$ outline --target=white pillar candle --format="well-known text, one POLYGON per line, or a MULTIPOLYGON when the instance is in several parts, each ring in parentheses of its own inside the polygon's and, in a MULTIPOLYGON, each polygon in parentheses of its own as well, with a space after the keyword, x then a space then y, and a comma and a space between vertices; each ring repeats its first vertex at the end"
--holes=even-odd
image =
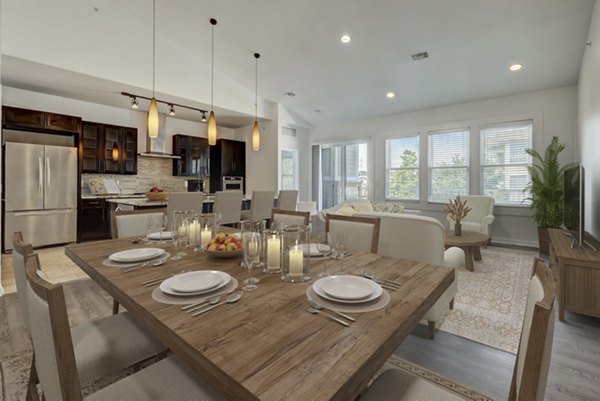
POLYGON ((267 266, 269 270, 278 270, 280 267, 280 254, 281 240, 275 235, 271 236, 273 237, 268 238, 267 245, 267 266))
POLYGON ((203 247, 212 240, 212 232, 209 228, 208 226, 205 226, 203 230, 201 231, 200 236, 200 242, 202 247, 203 247))
POLYGON ((186 233, 186 226, 184 225, 180 225, 178 228, 178 236, 181 237, 185 237, 186 233))
POLYGON ((289 275, 295 278, 299 278, 303 276, 303 252, 299 249, 297 245, 292 249, 290 250, 289 255, 289 275))
POLYGON ((199 236, 200 228, 199 223, 195 222, 193 222, 189 224, 188 230, 188 234, 189 238, 188 240, 191 244, 196 245, 198 244, 199 240, 199 236))

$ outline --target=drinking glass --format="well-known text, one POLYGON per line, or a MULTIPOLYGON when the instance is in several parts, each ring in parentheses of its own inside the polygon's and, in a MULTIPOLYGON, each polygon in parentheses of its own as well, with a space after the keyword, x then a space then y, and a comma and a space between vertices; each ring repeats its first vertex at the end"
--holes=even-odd
POLYGON ((177 260, 182 258, 187 253, 179 251, 179 247, 182 243, 182 241, 185 242, 186 233, 185 224, 184 224, 186 216, 185 212, 178 211, 174 211, 172 220, 171 225, 172 238, 173 242, 175 255, 170 259, 177 260))
POLYGON ((315 239, 316 247, 319 254, 323 256, 323 271, 317 275, 320 277, 324 277, 329 275, 327 267, 328 261, 328 257, 331 252, 331 248, 328 243, 328 237, 327 232, 318 232, 315 239))
POLYGON ((159 217, 157 216, 159 227, 160 225, 161 231, 161 232, 159 244, 166 244, 166 242, 164 236, 166 231, 168 227, 168 217, 166 213, 161 213, 163 214, 159 217))
MULTIPOLYGON (((146 221, 146 225, 147 233, 146 242, 152 242, 149 236, 154 233, 163 231, 163 222, 162 217, 164 214, 160 217, 156 215, 152 214, 147 216, 146 221)), ((162 233, 160 239, 162 240, 162 233)))
POLYGON ((340 270, 334 274, 338 275, 342 275, 346 274, 343 267, 343 259, 345 252, 347 244, 347 236, 345 231, 336 231, 332 233, 332 239, 334 250, 335 248, 336 257, 340 262, 340 270))
MULTIPOLYGON (((262 241, 261 239, 262 235, 261 231, 262 225, 258 220, 246 220, 241 222, 241 235, 244 253, 244 261, 245 265, 249 270, 253 267, 260 266, 260 256, 262 252, 262 241), (247 257, 249 254, 252 258, 249 265, 247 257)), ((244 284, 254 285, 261 281, 258 278, 254 277, 249 272, 249 279, 244 280, 244 284)))
POLYGON ((244 262, 249 274, 248 279, 244 280, 244 285, 241 290, 248 291, 252 291, 257 289, 256 283, 260 281, 252 276, 252 268, 258 265, 260 261, 261 237, 259 232, 246 232, 242 235, 243 241, 243 248, 244 262))

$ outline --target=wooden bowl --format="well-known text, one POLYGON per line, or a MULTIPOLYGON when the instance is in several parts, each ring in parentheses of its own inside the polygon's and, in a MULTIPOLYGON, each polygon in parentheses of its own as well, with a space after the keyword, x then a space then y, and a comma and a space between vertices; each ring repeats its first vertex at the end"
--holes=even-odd
POLYGON ((166 201, 168 198, 168 192, 153 192, 149 191, 145 194, 147 198, 147 199, 151 201, 166 201))

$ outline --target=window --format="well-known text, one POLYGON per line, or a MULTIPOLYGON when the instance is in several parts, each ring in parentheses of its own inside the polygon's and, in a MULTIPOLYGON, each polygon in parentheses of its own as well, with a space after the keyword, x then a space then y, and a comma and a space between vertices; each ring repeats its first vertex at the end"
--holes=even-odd
POLYGON ((470 191, 469 166, 469 129, 455 129, 457 130, 430 132, 429 137, 429 201, 434 202, 446 202, 450 199, 454 198, 458 195, 468 195, 470 191))
POLYGON ((386 140, 386 199, 411 200, 419 200, 419 135, 413 135, 400 138, 390 139, 386 140))
POLYGON ((293 149, 285 149, 281 151, 281 182, 280 189, 284 190, 293 189, 298 190, 298 179, 297 156, 297 150, 293 149))
POLYGON ((527 167, 531 165, 531 158, 524 150, 532 146, 532 120, 525 121, 514 122, 487 127, 481 130, 481 159, 482 193, 494 197, 496 204, 505 205, 520 205, 525 203, 529 194, 523 191, 529 180, 527 167))
POLYGON ((321 147, 321 204, 322 208, 328 208, 336 205, 345 200, 352 199, 368 199, 368 147, 367 143, 346 143, 342 144, 332 144, 321 147))

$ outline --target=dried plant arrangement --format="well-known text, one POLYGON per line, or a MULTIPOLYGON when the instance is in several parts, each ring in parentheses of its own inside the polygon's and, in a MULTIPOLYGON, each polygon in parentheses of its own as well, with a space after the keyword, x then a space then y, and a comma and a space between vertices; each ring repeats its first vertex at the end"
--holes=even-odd
POLYGON ((444 210, 449 213, 451 219, 453 219, 456 223, 460 223, 468 214, 472 209, 466 206, 467 200, 462 201, 459 194, 454 200, 449 199, 449 203, 446 204, 444 210))

